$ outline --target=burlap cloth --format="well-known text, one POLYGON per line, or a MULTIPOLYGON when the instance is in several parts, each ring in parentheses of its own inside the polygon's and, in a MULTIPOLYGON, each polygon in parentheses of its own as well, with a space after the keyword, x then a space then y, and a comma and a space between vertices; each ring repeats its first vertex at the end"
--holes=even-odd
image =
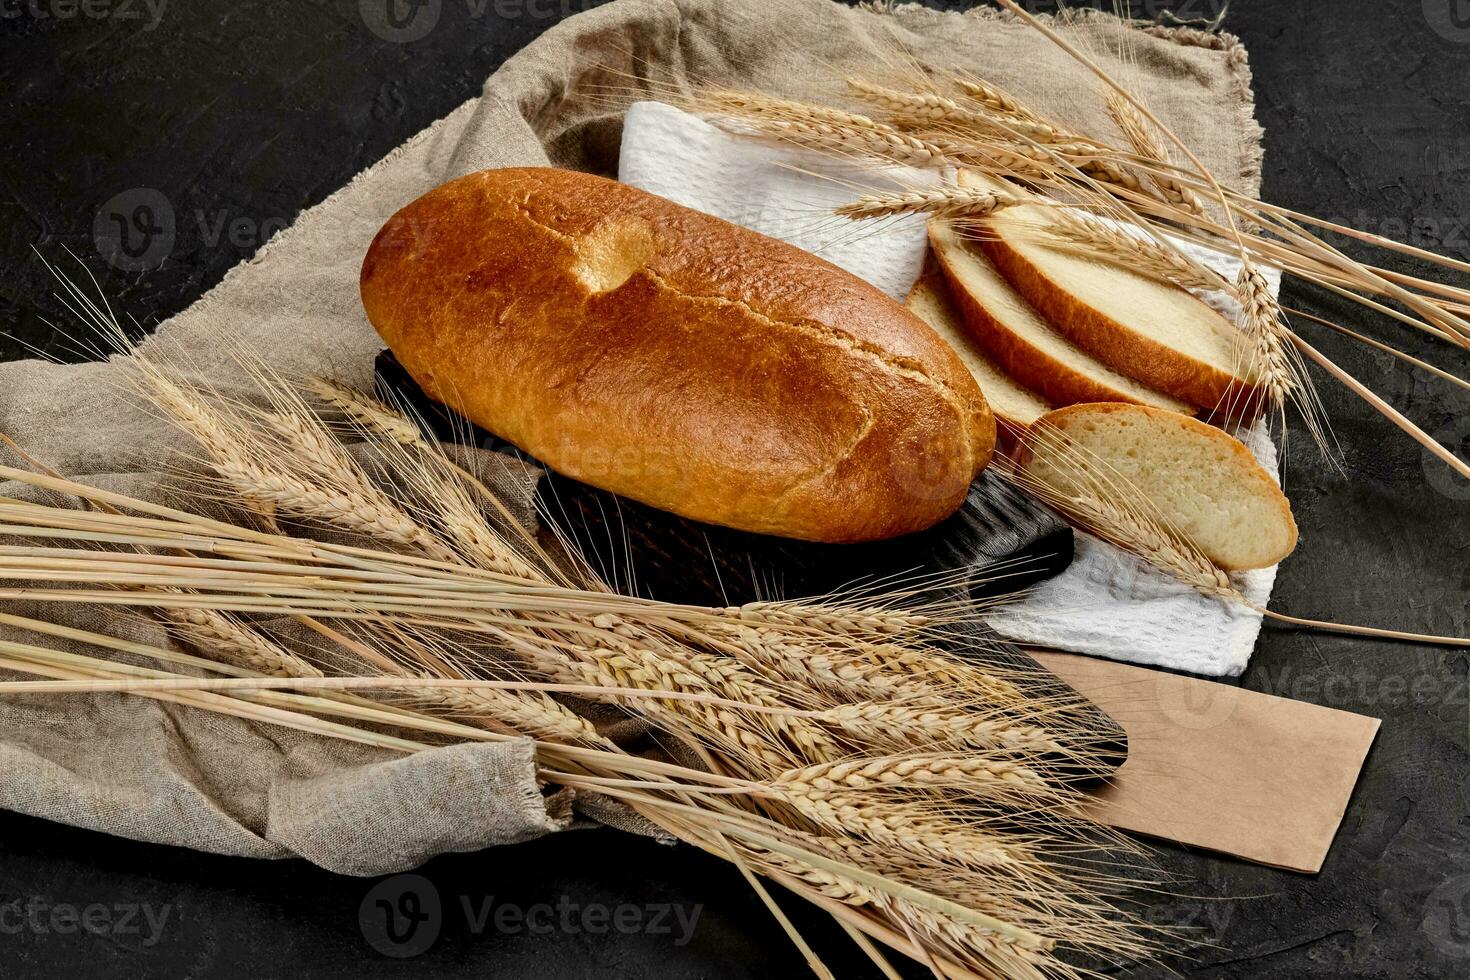
MULTIPOLYGON (((854 9, 819 0, 619 0, 559 24, 504 65, 476 97, 415 137, 299 219, 158 332, 189 356, 195 369, 225 391, 239 383, 226 347, 240 342, 288 374, 319 373, 367 386, 379 341, 362 314, 356 285, 360 257, 381 223, 395 210, 441 182, 481 168, 547 164, 614 174, 621 116, 607 93, 653 76, 663 83, 709 82, 801 97, 833 94, 838 66, 871 69, 906 49, 926 64, 969 67, 1051 112, 1098 131, 1107 131, 1096 82, 1030 28, 987 10, 961 15, 919 8, 854 9)), ((568 825, 568 795, 546 793, 536 784, 531 743, 455 746, 406 757, 133 697, 105 695, 0 699, 0 806, 68 824, 224 854, 272 857, 299 855, 335 871, 367 875, 409 868, 436 854, 525 840, 568 825)), ((117 368, 104 362, 67 367, 27 360, 0 365, 0 428, 65 474, 148 497, 160 494, 160 461, 185 443, 112 383, 117 368)), ((1233 38, 1177 29, 1131 30, 1108 16, 1086 16, 1067 26, 1088 50, 1137 88, 1221 178, 1255 192, 1260 155, 1245 52, 1233 38)), ((167 643, 162 631, 140 619, 74 607, 38 611, 102 630, 167 643)))

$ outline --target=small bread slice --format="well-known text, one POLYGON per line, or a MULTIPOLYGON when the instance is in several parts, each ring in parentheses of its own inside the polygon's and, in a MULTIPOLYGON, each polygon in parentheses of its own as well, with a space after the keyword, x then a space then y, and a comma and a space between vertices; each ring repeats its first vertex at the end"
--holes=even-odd
POLYGON ((1036 435, 1040 427, 1061 435, 1087 459, 1097 459, 1110 479, 1145 496, 1170 526, 1226 571, 1262 568, 1277 564, 1294 549, 1299 535, 1289 502, 1277 483, 1241 442, 1215 427, 1186 416, 1142 406, 1100 403, 1069 406, 1044 415, 1023 439, 1018 455, 1023 472, 1031 479, 1065 493, 1083 491, 1076 466, 1058 465, 1063 460, 1036 435))
MULTIPOLYGON (((1212 411, 1218 406, 1260 405, 1257 380, 1239 354, 1240 329, 1187 290, 1082 253, 1044 244, 1047 208, 1041 204, 1007 208, 985 219, 981 244, 987 255, 1016 290, 1068 339, 1118 371, 1154 389, 1212 411)), ((960 175, 961 185, 1002 189, 1011 194, 1025 193, 988 177, 965 172, 960 175)))
POLYGON ((1195 411, 1189 404, 1154 391, 1116 371, 1079 348, 1056 330, 1008 283, 975 242, 964 236, 950 221, 932 220, 929 224, 930 243, 953 296, 969 330, 1004 373, 1053 404, 1111 401, 1145 404, 1186 414, 1195 411))
POLYGON ((908 295, 906 304, 909 309, 932 327, 958 354, 962 362, 976 380, 997 420, 1013 433, 1023 430, 1054 407, 1043 398, 1020 384, 1004 372, 986 353, 969 333, 937 266, 927 262, 925 270, 908 295))

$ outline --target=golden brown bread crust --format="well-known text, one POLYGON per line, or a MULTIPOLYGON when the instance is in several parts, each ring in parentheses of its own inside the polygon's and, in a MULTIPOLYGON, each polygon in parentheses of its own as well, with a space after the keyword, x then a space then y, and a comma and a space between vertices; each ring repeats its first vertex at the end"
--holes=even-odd
POLYGON ((931 221, 930 228, 931 251, 952 287, 949 292, 963 316, 967 328, 991 357, 1008 375, 1054 404, 1064 405, 1082 402, 1138 402, 1128 392, 1082 372, 1048 354, 1002 323, 968 290, 959 285, 962 279, 953 266, 953 258, 941 239, 942 227, 931 221))
POLYGON ((992 452, 996 428, 982 394, 954 353, 922 321, 858 278, 792 246, 613 181, 573 171, 527 168, 478 172, 439 187, 397 212, 375 238, 362 265, 361 294, 369 320, 425 392, 567 475, 690 518, 758 532, 829 542, 876 540, 926 528, 954 511, 992 452))
MULTIPOLYGON (((1002 371, 968 334, 968 328, 932 249, 925 261, 921 276, 910 289, 905 306, 934 328, 946 342, 954 343, 916 304, 922 303, 926 294, 932 295, 943 307, 945 314, 954 324, 952 329, 964 333, 957 340, 973 348, 976 357, 984 357, 996 372, 1002 371)), ((996 453, 1009 454, 1016 446, 1020 435, 1035 418, 1028 413, 1008 414, 1004 406, 1005 399, 997 395, 985 377, 971 369, 971 375, 980 387, 996 421, 996 453)), ((1035 393, 1037 408, 1044 413, 1050 407, 1035 393)), ((966 355, 959 351, 962 363, 967 363, 966 355)))
POLYGON ((1258 411, 1262 400, 1256 387, 1223 370, 1160 343, 1113 319, 1060 286, 1002 235, 992 234, 977 236, 985 253, 1010 283, 1036 310, 1075 344, 1118 371, 1150 387, 1210 411, 1220 409, 1246 417, 1258 411))

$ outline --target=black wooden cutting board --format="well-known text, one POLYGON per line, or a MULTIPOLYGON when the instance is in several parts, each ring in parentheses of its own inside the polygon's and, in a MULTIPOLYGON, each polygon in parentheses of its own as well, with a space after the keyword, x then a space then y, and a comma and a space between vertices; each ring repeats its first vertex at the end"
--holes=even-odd
MULTIPOLYGON (((928 600, 989 599, 1020 591, 1065 569, 1073 558, 1072 530, 1049 511, 1015 489, 991 469, 980 474, 958 512, 927 531, 884 542, 856 545, 830 545, 781 539, 690 521, 547 471, 537 490, 540 513, 570 539, 607 581, 621 591, 680 603, 734 605, 760 599, 813 597, 847 589, 886 591, 912 583, 915 603, 928 600)), ((993 635, 977 616, 947 627, 957 652, 1020 670, 1033 690, 1065 705, 1064 710, 1099 734, 1096 768, 1115 769, 1126 756, 1126 734, 1112 719, 1021 650, 993 635)), ((380 397, 412 408, 437 439, 463 441, 537 461, 428 398, 389 351, 382 351, 375 364, 380 397)))

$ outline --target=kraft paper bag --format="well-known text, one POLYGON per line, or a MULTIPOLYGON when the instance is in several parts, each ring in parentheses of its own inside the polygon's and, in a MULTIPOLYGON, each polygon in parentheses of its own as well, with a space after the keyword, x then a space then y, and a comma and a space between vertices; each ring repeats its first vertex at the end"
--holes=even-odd
POLYGON ((1032 651, 1039 661, 1113 717, 1128 732, 1128 760, 1094 796, 1099 817, 1114 827, 1291 870, 1315 874, 1321 869, 1380 723, 1377 719, 1204 680, 1073 655, 1032 651))

